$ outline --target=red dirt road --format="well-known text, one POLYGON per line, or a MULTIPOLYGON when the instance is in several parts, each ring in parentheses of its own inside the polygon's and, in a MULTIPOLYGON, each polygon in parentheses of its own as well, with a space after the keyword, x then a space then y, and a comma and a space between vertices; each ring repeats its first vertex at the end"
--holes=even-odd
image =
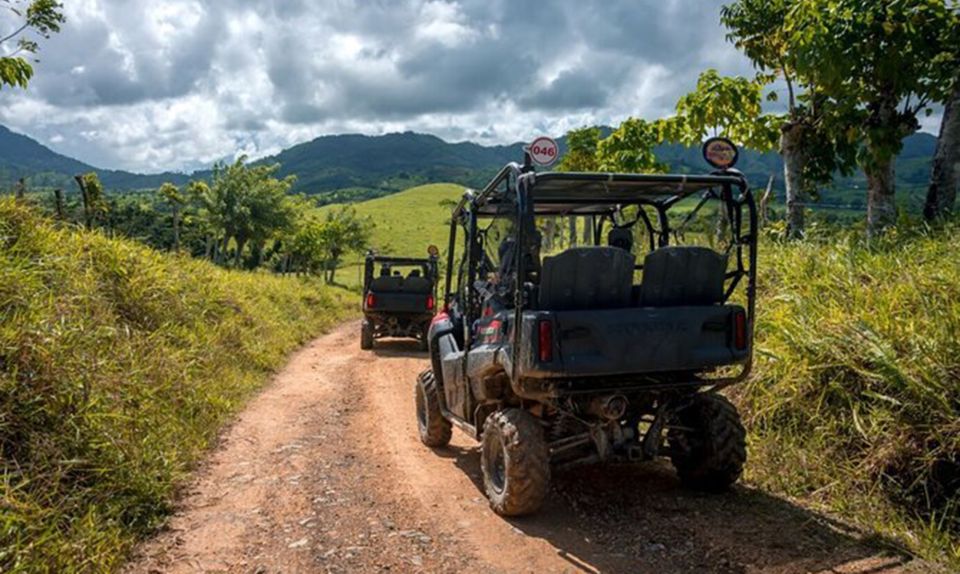
POLYGON ((705 495, 683 490, 667 464, 578 469, 555 476, 553 491, 540 514, 510 521, 491 513, 483 497, 476 444, 455 429, 451 446, 432 452, 417 439, 413 394, 414 380, 428 362, 412 342, 384 341, 367 353, 359 349, 359 324, 354 321, 304 347, 224 433, 221 442, 197 472, 166 529, 137 549, 127 573, 182 572, 483 572, 778 573, 832 572, 850 574, 927 571, 924 567, 870 546, 852 529, 760 491, 742 486, 725 495, 705 495))

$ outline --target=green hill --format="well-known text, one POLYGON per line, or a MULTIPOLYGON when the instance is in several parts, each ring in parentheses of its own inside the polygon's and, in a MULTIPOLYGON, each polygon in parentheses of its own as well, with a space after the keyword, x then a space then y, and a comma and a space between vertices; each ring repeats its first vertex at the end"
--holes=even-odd
MULTIPOLYGON (((438 246, 442 252, 446 253, 449 234, 449 215, 451 208, 447 203, 459 200, 464 191, 463 187, 453 184, 431 184, 412 188, 405 191, 384 197, 352 204, 360 216, 369 216, 375 225, 370 246, 379 253, 400 256, 426 257, 427 247, 432 244, 438 246)), ((358 258, 347 260, 339 277, 347 285, 355 287, 361 282, 361 264, 358 258)), ((339 207, 332 205, 320 208, 321 213, 339 207)))
POLYGON ((199 260, 156 252, 133 241, 109 239, 100 233, 60 227, 5 198, 0 201, 0 387, 0 500, 0 571, 99 572, 114 570, 135 540, 156 526, 169 510, 174 489, 222 425, 285 359, 291 349, 349 314, 343 292, 306 281, 264 274, 226 271, 199 260))

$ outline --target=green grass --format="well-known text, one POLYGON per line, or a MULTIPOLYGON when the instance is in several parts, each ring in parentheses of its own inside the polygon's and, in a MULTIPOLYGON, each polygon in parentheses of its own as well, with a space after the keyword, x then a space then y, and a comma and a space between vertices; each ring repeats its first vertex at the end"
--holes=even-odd
POLYGON ((205 262, 156 252, 135 242, 109 239, 98 233, 61 228, 9 200, 0 200, 0 462, 3 466, 0 513, 0 572, 98 572, 116 568, 136 539, 155 528, 169 510, 174 491, 222 425, 284 360, 289 351, 347 314, 344 293, 301 280, 222 270, 205 262))
MULTIPOLYGON (((448 243, 450 206, 442 205, 442 202, 458 201, 462 196, 465 188, 452 184, 430 184, 416 187, 384 197, 353 204, 358 214, 370 217, 375 225, 370 246, 381 254, 399 256, 426 257, 428 245, 435 244, 445 255, 448 243)), ((361 282, 361 258, 355 257, 347 260, 339 271, 337 281, 354 288, 361 282)), ((332 205, 320 208, 321 213, 339 206, 332 205)))

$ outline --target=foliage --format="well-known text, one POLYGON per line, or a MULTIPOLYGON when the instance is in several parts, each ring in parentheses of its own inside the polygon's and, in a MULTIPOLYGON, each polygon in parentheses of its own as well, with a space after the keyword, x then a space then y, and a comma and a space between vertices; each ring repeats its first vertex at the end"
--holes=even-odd
POLYGON ((356 210, 349 206, 341 206, 334 210, 327 211, 319 228, 319 243, 325 255, 326 280, 329 284, 334 282, 335 273, 343 255, 350 252, 358 253, 365 250, 369 242, 373 225, 371 219, 358 216, 356 210))
POLYGON ((927 557, 960 564, 960 340, 960 237, 953 226, 936 235, 890 232, 882 244, 867 248, 857 232, 811 234, 806 243, 767 243, 761 251, 755 375, 736 392, 750 431, 751 462, 747 467, 749 480, 763 487, 833 511, 864 526, 896 538, 927 557))
POLYGON ((772 80, 769 76, 759 75, 753 80, 742 77, 722 77, 715 69, 709 69, 699 76, 695 90, 678 99, 675 118, 665 124, 668 128, 667 139, 694 146, 698 145, 708 136, 724 136, 743 146, 763 152, 775 149, 779 136, 779 126, 782 122, 782 116, 763 113, 763 89, 772 80))
POLYGON ((36 54, 40 45, 28 35, 35 34, 45 39, 60 31, 60 26, 65 20, 62 14, 62 4, 54 0, 0 0, 0 12, 13 16, 12 32, 0 37, 0 53, 6 53, 0 60, 0 89, 4 86, 26 88, 33 75, 33 69, 26 56, 36 54), (16 48, 7 48, 6 43, 16 40, 16 48))
POLYGON ((154 528, 169 510, 174 489, 215 436, 218 429, 267 378, 293 347, 339 320, 348 305, 340 293, 309 281, 222 270, 200 260, 156 252, 131 241, 107 239, 102 233, 60 227, 9 200, 0 200, 0 314, 0 459, 3 469, 0 533, 0 571, 99 572, 114 569, 136 539, 154 528))
POLYGON ((597 148, 602 135, 600 127, 593 126, 569 130, 565 136, 567 149, 558 166, 558 171, 581 172, 588 172, 597 171, 598 164, 597 157, 597 148))
POLYGON ((668 167, 657 159, 654 148, 664 140, 664 121, 651 122, 638 118, 628 118, 613 132, 606 138, 597 143, 597 166, 599 171, 650 173, 661 173, 667 171, 668 167))

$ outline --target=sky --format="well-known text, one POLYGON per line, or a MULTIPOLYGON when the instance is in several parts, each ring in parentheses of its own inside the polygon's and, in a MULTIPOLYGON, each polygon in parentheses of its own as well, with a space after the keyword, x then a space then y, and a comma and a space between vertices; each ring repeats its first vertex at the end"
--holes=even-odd
POLYGON ((669 116, 679 96, 693 89, 698 73, 712 67, 724 74, 753 74, 750 63, 727 42, 718 17, 723 0, 460 0, 64 0, 67 21, 61 33, 42 43, 35 76, 28 90, 0 89, 0 122, 64 154, 102 168, 149 172, 168 170, 190 171, 242 153, 258 158, 321 135, 341 133, 378 134, 409 130, 434 134, 446 140, 490 144, 532 140, 537 134, 562 135, 567 129, 595 124, 615 125, 629 116, 652 118, 669 116))

